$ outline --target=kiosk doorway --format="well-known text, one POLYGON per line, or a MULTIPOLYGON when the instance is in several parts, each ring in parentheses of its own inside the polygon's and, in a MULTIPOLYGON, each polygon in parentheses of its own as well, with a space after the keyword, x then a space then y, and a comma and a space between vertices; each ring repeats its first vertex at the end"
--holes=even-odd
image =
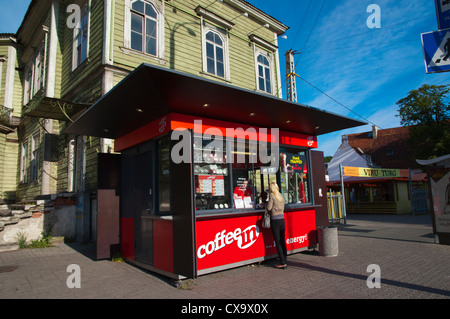
POLYGON ((136 155, 135 160, 135 222, 136 260, 146 263, 153 264, 153 221, 152 216, 154 215, 153 198, 153 161, 152 150, 136 155))

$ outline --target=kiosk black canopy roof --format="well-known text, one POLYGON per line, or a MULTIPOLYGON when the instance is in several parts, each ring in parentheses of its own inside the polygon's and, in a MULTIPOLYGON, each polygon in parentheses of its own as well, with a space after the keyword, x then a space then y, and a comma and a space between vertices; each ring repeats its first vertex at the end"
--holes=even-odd
POLYGON ((131 132, 171 112, 227 121, 265 128, 278 128, 285 131, 314 135, 320 135, 344 129, 367 124, 367 123, 301 104, 295 103, 265 94, 240 88, 230 85, 157 66, 142 64, 93 105, 62 132, 69 134, 103 137, 115 139, 131 132))

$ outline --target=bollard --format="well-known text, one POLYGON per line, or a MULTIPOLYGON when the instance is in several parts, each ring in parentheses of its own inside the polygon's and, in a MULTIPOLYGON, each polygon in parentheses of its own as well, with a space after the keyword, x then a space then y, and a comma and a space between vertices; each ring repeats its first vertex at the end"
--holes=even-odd
POLYGON ((319 251, 320 256, 331 257, 338 255, 338 238, 337 227, 332 226, 328 227, 323 226, 318 228, 319 251))

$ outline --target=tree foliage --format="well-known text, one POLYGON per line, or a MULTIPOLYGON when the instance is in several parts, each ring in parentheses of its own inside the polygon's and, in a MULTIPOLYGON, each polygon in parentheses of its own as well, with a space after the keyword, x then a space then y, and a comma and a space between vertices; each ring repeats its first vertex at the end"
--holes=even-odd
POLYGON ((443 85, 437 86, 424 84, 419 89, 411 91, 408 96, 402 99, 397 102, 398 110, 398 116, 401 120, 401 125, 410 127, 410 145, 417 159, 428 159, 450 154, 450 107, 449 100, 447 96, 450 90, 450 85, 443 85))

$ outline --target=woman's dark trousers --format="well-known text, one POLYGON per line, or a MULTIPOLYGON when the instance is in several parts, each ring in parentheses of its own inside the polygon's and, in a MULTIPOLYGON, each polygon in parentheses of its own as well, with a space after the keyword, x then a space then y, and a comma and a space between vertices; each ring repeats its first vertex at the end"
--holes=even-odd
POLYGON ((285 240, 285 220, 283 219, 272 219, 271 222, 271 227, 276 246, 280 260, 280 265, 285 265, 287 260, 287 252, 285 240))

